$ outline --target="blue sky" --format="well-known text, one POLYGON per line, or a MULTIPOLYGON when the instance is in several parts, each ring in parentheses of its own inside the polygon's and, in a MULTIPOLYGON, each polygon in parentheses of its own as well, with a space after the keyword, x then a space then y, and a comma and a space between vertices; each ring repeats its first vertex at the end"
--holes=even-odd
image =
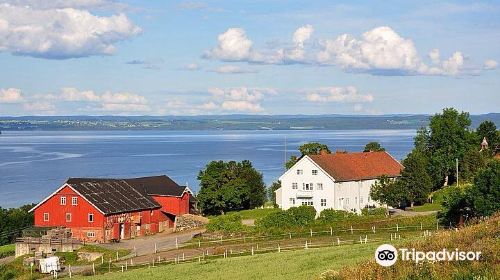
POLYGON ((434 113, 450 106, 473 113, 497 112, 500 101, 500 79, 498 65, 500 56, 500 1, 462 1, 450 2, 418 1, 373 1, 182 1, 34 0, 3 0, 0 5, 0 116, 32 115, 187 115, 210 114, 353 114, 434 113))

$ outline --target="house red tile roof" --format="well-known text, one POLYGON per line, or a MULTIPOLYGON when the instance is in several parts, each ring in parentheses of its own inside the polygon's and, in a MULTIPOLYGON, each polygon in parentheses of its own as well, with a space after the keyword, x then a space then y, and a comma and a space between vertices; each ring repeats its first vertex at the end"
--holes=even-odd
POLYGON ((314 155, 308 155, 312 160, 337 181, 353 181, 379 178, 380 176, 385 175, 392 177, 400 176, 403 166, 389 154, 385 152, 368 152, 346 153, 338 153, 314 155))

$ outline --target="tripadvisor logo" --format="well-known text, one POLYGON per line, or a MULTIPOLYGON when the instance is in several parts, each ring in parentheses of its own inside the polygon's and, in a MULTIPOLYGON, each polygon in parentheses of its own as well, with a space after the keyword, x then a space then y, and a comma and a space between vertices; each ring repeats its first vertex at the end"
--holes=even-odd
POLYGON ((418 263, 424 261, 475 261, 479 261, 482 252, 464 251, 459 251, 458 248, 452 251, 445 249, 438 251, 431 251, 425 252, 414 249, 400 248, 399 250, 389 244, 383 244, 378 247, 375 252, 375 261, 382 266, 387 267, 391 266, 396 263, 399 254, 401 260, 406 261, 411 261, 418 263))

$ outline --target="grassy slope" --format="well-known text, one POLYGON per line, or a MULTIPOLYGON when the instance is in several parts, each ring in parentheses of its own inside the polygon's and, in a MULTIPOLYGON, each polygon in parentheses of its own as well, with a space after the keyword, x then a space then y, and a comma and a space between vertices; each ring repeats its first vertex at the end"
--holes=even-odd
POLYGON ((4 245, 0 246, 0 256, 3 252, 4 253, 14 252, 15 250, 15 244, 7 244, 9 245, 4 245))
POLYGON ((220 259, 199 263, 192 263, 173 265, 151 268, 144 268, 126 272, 127 273, 113 273, 96 277, 96 279, 106 279, 135 280, 139 278, 142 280, 153 279, 181 279, 185 280, 196 279, 212 280, 225 279, 269 279, 273 280, 282 279, 317 279, 323 270, 332 269, 338 269, 346 265, 352 265, 367 259, 373 255, 374 251, 378 244, 372 244, 362 245, 356 244, 337 247, 304 250, 276 253, 270 253, 261 255, 238 257, 227 259, 220 259))

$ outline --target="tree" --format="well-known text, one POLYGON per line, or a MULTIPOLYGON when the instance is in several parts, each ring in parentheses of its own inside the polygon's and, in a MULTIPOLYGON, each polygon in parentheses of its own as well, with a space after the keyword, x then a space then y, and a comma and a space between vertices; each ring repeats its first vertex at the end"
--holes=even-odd
POLYGON ((406 202, 406 195, 407 191, 401 180, 395 180, 390 178, 386 176, 382 176, 371 186, 370 195, 372 199, 382 203, 390 206, 399 208, 405 206, 406 202))
MULTIPOLYGON (((300 146, 299 147, 298 149, 302 155, 314 155, 319 154, 323 150, 327 153, 331 153, 327 145, 316 142, 312 142, 310 143, 306 143, 300 146)), ((298 160, 298 156, 291 156, 289 160, 285 163, 285 166, 287 170, 291 168, 298 160)))
POLYGON ((450 108, 445 108, 441 114, 436 114, 430 118, 429 129, 422 129, 418 131, 415 140, 415 145, 416 149, 422 150, 423 154, 427 156, 429 161, 427 170, 433 181, 434 189, 442 187, 444 182, 448 179, 448 185, 456 181, 455 174, 455 160, 458 159, 461 161, 466 152, 474 145, 478 147, 473 134, 470 130, 471 121, 468 113, 464 112, 459 113, 456 109, 450 108))
POLYGON ((474 183, 472 186, 463 188, 454 187, 450 193, 445 197, 442 204, 443 210, 440 216, 441 223, 457 225, 470 218, 477 217, 486 217, 491 215, 500 210, 500 202, 497 197, 500 197, 500 161, 493 160, 474 177, 474 183))
POLYGON ((276 199, 276 195, 275 191, 281 188, 281 183, 280 181, 276 181, 272 183, 272 184, 268 189, 268 197, 269 201, 273 203, 274 207, 277 207, 276 199))
POLYGON ((474 185, 471 189, 471 194, 470 194, 476 216, 482 217, 491 215, 500 209, 500 161, 496 160, 492 160, 485 169, 481 170, 474 178, 474 185))
POLYGON ((466 153, 463 158, 461 162, 461 166, 459 174, 461 179, 468 181, 472 180, 478 171, 482 168, 486 166, 486 157, 482 154, 485 154, 481 152, 476 148, 470 148, 466 153))
POLYGON ((198 178, 201 188, 197 197, 199 206, 204 214, 212 215, 223 214, 228 211, 234 211, 246 209, 252 209, 259 206, 262 206, 265 200, 266 192, 261 173, 254 169, 250 161, 246 160, 240 162, 231 161, 227 162, 221 161, 213 161, 208 164, 204 170, 200 171, 198 178))
POLYGON ((18 208, 5 209, 0 207, 0 246, 6 244, 12 243, 15 239, 15 238, 20 236, 22 229, 33 225, 34 221, 34 216, 33 212, 27 212, 35 206, 35 204, 28 204, 30 205, 25 205, 18 208))
POLYGON ((365 145, 364 152, 372 152, 385 151, 385 147, 384 149, 380 144, 380 143, 373 141, 375 142, 370 142, 365 145))
POLYGON ((500 145, 500 138, 496 126, 493 122, 489 121, 483 121, 478 127, 476 132, 478 136, 478 141, 482 141, 485 137, 489 145, 491 151, 492 150, 493 150, 500 145))
POLYGON ((427 172, 427 159, 422 153, 417 150, 413 150, 403 162, 404 169, 402 170, 401 177, 401 183, 405 190, 405 194, 404 199, 408 201, 413 208, 414 203, 424 203, 428 197, 431 192, 432 188, 432 182, 431 178, 427 172))

